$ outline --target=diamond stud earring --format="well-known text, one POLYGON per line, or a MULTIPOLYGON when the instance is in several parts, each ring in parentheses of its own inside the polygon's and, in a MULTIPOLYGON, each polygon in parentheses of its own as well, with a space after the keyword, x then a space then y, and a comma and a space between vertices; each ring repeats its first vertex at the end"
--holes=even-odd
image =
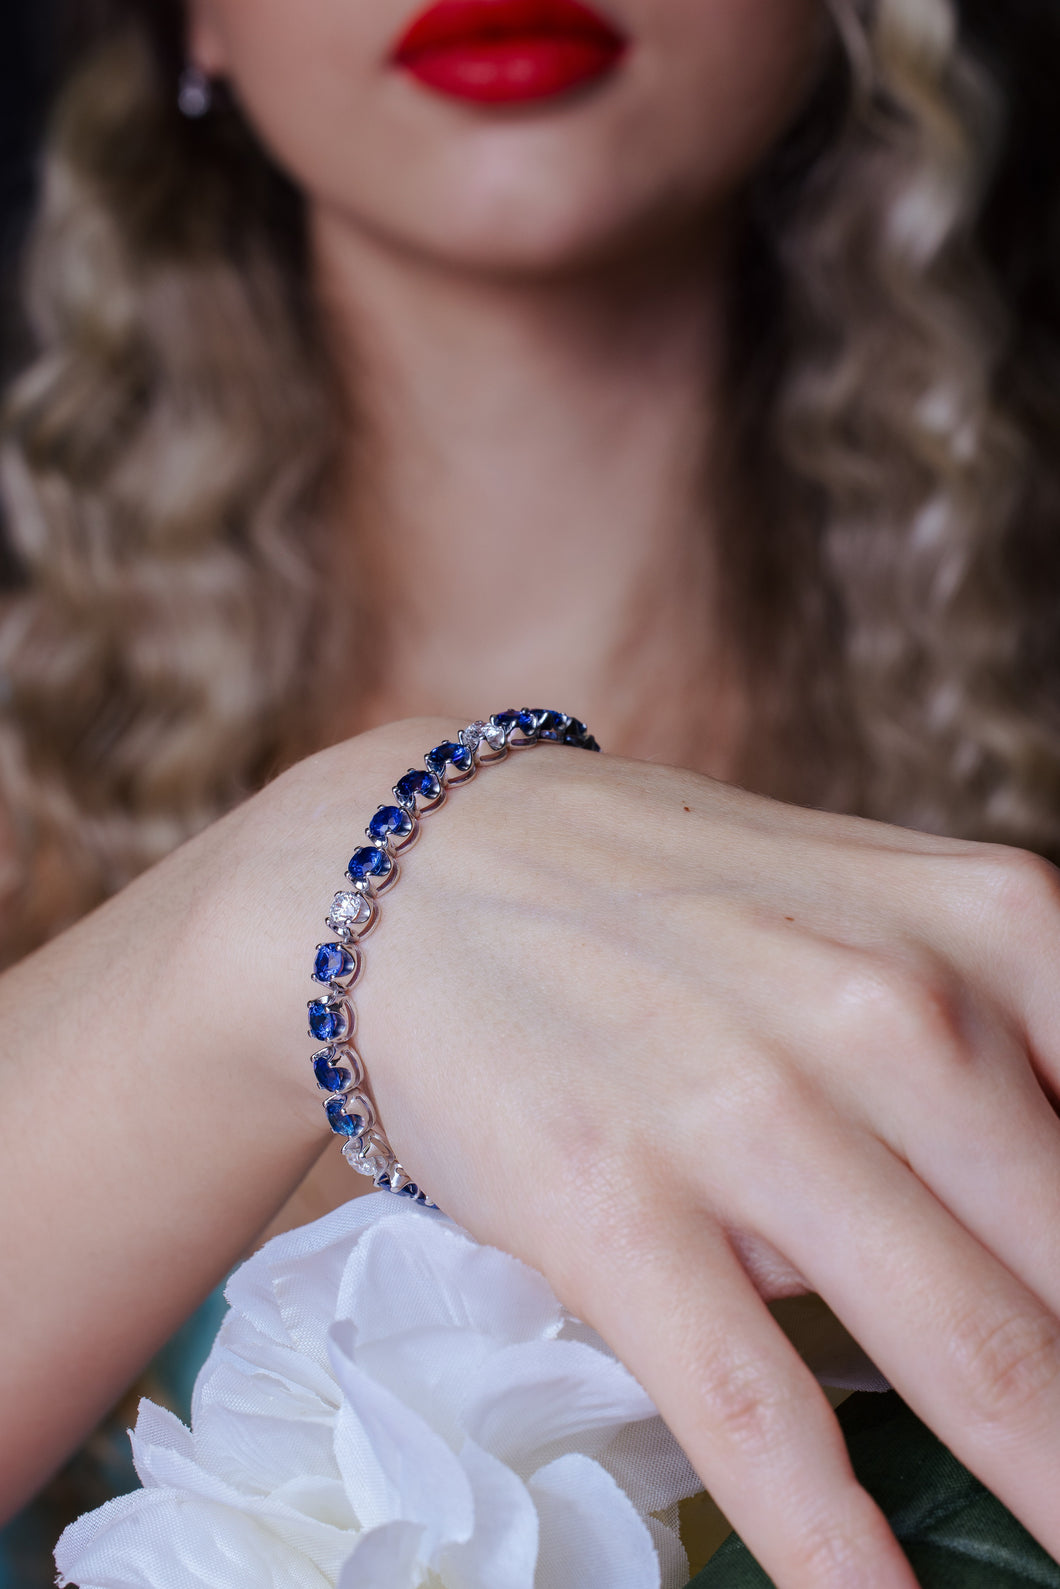
POLYGON ((181 114, 190 119, 199 119, 205 116, 211 108, 213 100, 213 92, 211 82, 204 72, 196 65, 189 63, 182 70, 178 85, 177 104, 181 114))

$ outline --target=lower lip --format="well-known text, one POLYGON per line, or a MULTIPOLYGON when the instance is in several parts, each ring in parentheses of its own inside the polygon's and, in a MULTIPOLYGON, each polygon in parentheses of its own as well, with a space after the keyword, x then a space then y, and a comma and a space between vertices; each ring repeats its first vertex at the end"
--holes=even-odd
POLYGON ((476 41, 411 51, 399 57, 397 63, 424 85, 451 97, 482 103, 519 103, 557 95, 603 78, 616 67, 626 45, 572 34, 542 34, 476 41))

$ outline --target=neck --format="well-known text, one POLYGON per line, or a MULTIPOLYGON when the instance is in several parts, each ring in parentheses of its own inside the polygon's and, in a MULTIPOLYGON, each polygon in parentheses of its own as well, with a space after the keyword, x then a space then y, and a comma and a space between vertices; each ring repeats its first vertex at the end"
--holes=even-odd
POLYGON ((506 704, 554 705, 585 718, 609 751, 664 759, 726 775, 733 734, 733 692, 720 639, 713 480, 718 376, 723 350, 723 251, 719 240, 702 241, 683 258, 614 267, 548 283, 470 278, 395 253, 362 233, 324 219, 316 225, 316 254, 323 294, 355 398, 358 437, 345 496, 347 521, 356 527, 343 546, 361 612, 360 699, 343 733, 419 712, 471 718, 506 704))

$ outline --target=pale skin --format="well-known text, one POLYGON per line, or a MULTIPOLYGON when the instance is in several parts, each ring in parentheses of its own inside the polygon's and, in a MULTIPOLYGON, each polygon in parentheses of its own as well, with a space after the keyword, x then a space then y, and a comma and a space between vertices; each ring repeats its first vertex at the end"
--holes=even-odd
MULTIPOLYGON (((879 1511, 854 1481, 827 1401, 762 1302, 795 1289, 818 1290, 909 1402, 1054 1554, 1060 1554, 1060 1128, 1048 1098, 1060 1091, 1060 890, 1053 870, 1031 856, 783 806, 724 784, 744 722, 739 671, 718 611, 711 538, 722 532, 699 439, 722 434, 717 374, 723 259, 732 200, 808 90, 824 24, 810 0, 627 0, 612 12, 644 46, 623 80, 563 108, 484 121, 393 76, 380 61, 409 8, 392 0, 198 0, 190 45, 205 70, 225 75, 309 199, 319 281, 359 397, 364 448, 336 549, 336 577, 379 579, 372 689, 336 722, 338 744, 301 764, 0 982, 4 1293, 18 1299, 0 1362, 0 1487, 13 1511, 295 1191, 327 1142, 299 1054, 307 961, 351 838, 403 768, 471 716, 525 698, 584 714, 612 755, 540 748, 481 776, 428 825, 388 903, 359 998, 360 1037, 383 1120, 403 1159, 455 1219, 542 1269, 571 1308, 598 1327, 654 1397, 711 1491, 781 1589, 911 1589, 914 1580, 879 1511), (57 1097, 41 1081, 42 1011, 72 1012, 69 1078, 57 1097)), ((329 1171, 304 1193, 320 1212, 358 1188, 332 1148, 329 1171)))

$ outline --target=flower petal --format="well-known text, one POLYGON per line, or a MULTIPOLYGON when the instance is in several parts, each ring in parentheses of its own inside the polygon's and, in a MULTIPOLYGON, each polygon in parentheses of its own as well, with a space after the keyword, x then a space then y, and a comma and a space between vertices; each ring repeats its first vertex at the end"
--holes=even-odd
POLYGON ((420 1542, 423 1534, 423 1527, 409 1522, 396 1521, 383 1524, 361 1535, 340 1573, 335 1589, 414 1589, 423 1580, 418 1568, 420 1542))
MULTIPOLYGON (((176 1451, 193 1461, 195 1454, 192 1433, 175 1414, 144 1397, 139 1402, 135 1431, 128 1431, 133 1445, 133 1458, 135 1467, 137 1444, 143 1447, 161 1446, 176 1451)), ((148 1476, 149 1470, 142 1472, 137 1468, 138 1477, 145 1486, 154 1484, 153 1478, 148 1476)))
MULTIPOLYGON (((267 1494, 300 1474, 339 1478, 332 1448, 334 1423, 339 1397, 337 1384, 328 1376, 329 1402, 299 1383, 224 1349, 212 1353, 208 1372, 201 1373, 196 1388, 194 1415, 194 1458, 201 1466, 247 1494, 267 1494)), ((306 1364, 316 1376, 323 1374, 314 1365, 306 1364)))
POLYGON ((660 1567, 650 1533, 621 1489, 597 1463, 579 1454, 569 1454, 536 1472, 529 1487, 538 1511, 541 1533, 535 1589, 569 1589, 576 1585, 606 1585, 608 1589, 660 1589, 660 1567))
POLYGON ((319 1589, 424 1589, 570 1589, 571 1584, 606 1583, 609 1589, 659 1589, 661 1559, 668 1589, 684 1581, 685 1560, 673 1526, 675 1497, 698 1489, 698 1481, 645 1394, 596 1334, 566 1314, 541 1275, 502 1252, 480 1246, 445 1216, 380 1194, 354 1201, 311 1225, 270 1242, 232 1277, 227 1291, 231 1307, 194 1389, 191 1429, 145 1400, 131 1439, 144 1489, 82 1518, 65 1533, 56 1552, 62 1581, 94 1589, 319 1589), (664 1523, 637 1515, 671 1508, 664 1523))
MULTIPOLYGON (((316 1524, 326 1524, 330 1528, 352 1537, 359 1524, 344 1487, 340 1479, 329 1479, 312 1476, 300 1476, 292 1479, 273 1492, 268 1499, 271 1505, 288 1507, 310 1519, 316 1524)), ((348 1539, 342 1549, 349 1550, 348 1539)))
MULTIPOLYGON (((289 1384, 296 1391, 308 1395, 333 1408, 337 1408, 339 1395, 329 1361, 320 1363, 289 1343, 275 1341, 263 1333, 250 1321, 233 1308, 224 1320, 207 1363, 212 1374, 216 1355, 252 1363, 256 1369, 266 1370, 276 1378, 289 1384)), ((202 1379, 210 1375, 200 1370, 192 1400, 193 1428, 198 1404, 198 1393, 202 1379)), ((311 1269, 304 1279, 311 1285, 314 1279, 311 1269)))
POLYGON ((471 1441, 467 1441, 459 1457, 472 1486, 476 1523, 470 1540, 443 1546, 432 1565, 447 1589, 534 1589, 539 1529, 536 1509, 523 1482, 505 1465, 471 1441))
POLYGON ((497 1344, 488 1336, 447 1326, 439 1329, 418 1329, 402 1335, 355 1345, 356 1365, 382 1386, 387 1388, 437 1432, 455 1450, 464 1440, 463 1405, 467 1385, 477 1383, 497 1344))
POLYGON ((495 1338, 499 1342, 521 1342, 557 1334, 563 1323, 563 1311, 547 1282, 537 1271, 498 1249, 479 1245, 443 1215, 407 1204, 405 1214, 381 1221, 360 1239, 342 1278, 336 1314, 354 1321, 358 1345, 424 1327, 445 1327, 495 1338))
POLYGON ((230 1304, 272 1340, 292 1345, 314 1359, 321 1367, 327 1367, 326 1330, 336 1315, 336 1302, 345 1267, 364 1231, 385 1218, 394 1218, 394 1199, 391 1193, 381 1192, 353 1199, 319 1220, 272 1239, 237 1270, 226 1285, 225 1295, 230 1304))
MULTIPOLYGON (((237 1490, 176 1451, 157 1446, 147 1447, 139 1443, 135 1431, 132 1437, 137 1468, 149 1474, 156 1489, 145 1493, 156 1493, 160 1490, 183 1499, 190 1506, 245 1516, 324 1572, 336 1571, 349 1552, 352 1535, 348 1527, 339 1527, 318 1516, 307 1515, 286 1499, 283 1490, 267 1496, 248 1495, 237 1490)), ((332 1495, 330 1511, 334 1512, 334 1499, 332 1495)))
POLYGON ((251 1584, 257 1589, 329 1589, 330 1582, 307 1557, 243 1513, 173 1492, 152 1490, 125 1495, 78 1519, 65 1530, 55 1549, 59 1586, 78 1585, 82 1589, 238 1589, 251 1584))
POLYGON ((592 1455, 606 1446, 617 1427, 628 1422, 657 1416, 650 1398, 618 1360, 575 1341, 527 1342, 498 1351, 484 1364, 466 1400, 463 1415, 464 1427, 471 1438, 526 1476, 554 1456, 573 1449, 592 1455))
POLYGON ((441 1542, 468 1539, 474 1525, 471 1484, 447 1443, 392 1392, 376 1383, 350 1359, 355 1327, 348 1321, 338 1321, 331 1330, 332 1360, 345 1397, 336 1425, 335 1454, 346 1487, 363 1529, 398 1520, 420 1523, 425 1527, 424 1556, 429 1560, 441 1542))

